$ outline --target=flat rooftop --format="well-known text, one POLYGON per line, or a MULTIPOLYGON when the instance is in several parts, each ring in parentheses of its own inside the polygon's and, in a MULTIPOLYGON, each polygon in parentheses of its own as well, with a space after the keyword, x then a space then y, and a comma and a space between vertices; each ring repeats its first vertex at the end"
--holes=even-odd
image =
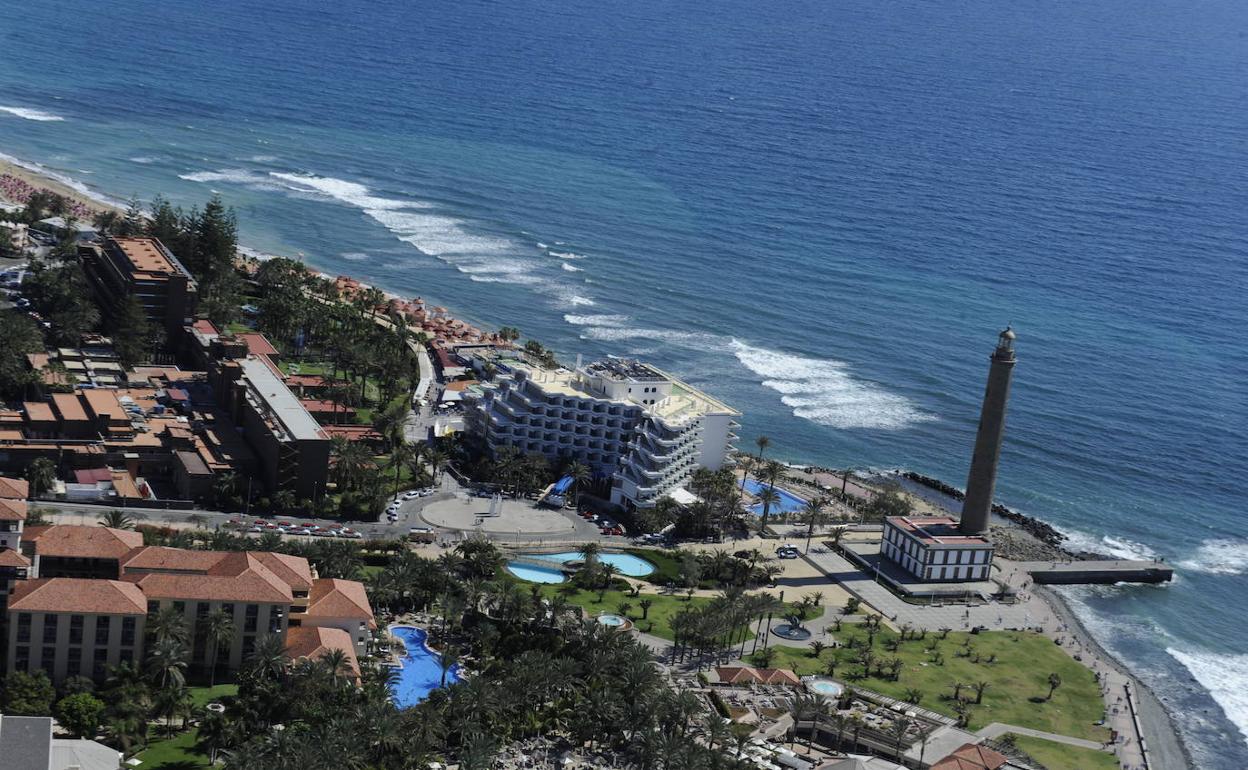
POLYGON ((926 544, 936 546, 944 545, 951 546, 989 546, 986 538, 979 536, 967 536, 958 529, 958 523, 954 518, 943 516, 933 516, 931 517, 890 517, 886 519, 887 523, 913 536, 926 544))
POLYGON ((327 438, 319 424, 308 412, 297 397, 262 358, 250 357, 238 360, 249 386, 249 390, 260 402, 267 419, 275 422, 285 436, 293 440, 313 440, 327 438))
POLYGON ((588 364, 583 368, 588 375, 619 381, 664 381, 668 379, 661 371, 649 365, 636 360, 628 359, 605 359, 588 364))
POLYGON ((146 237, 114 237, 109 240, 127 259, 136 273, 144 273, 151 277, 183 275, 192 280, 188 272, 166 247, 158 239, 146 237))
MULTIPOLYGON (((735 417, 741 415, 738 411, 653 365, 631 362, 635 366, 643 367, 651 381, 671 382, 671 395, 658 403, 648 407, 636 401, 622 401, 645 409, 668 421, 686 420, 705 414, 724 414, 735 417)), ((596 362, 576 371, 562 368, 556 369, 543 369, 524 364, 516 364, 513 368, 526 371, 531 381, 548 393, 583 398, 606 399, 603 394, 587 386, 585 376, 603 376, 593 374, 594 367, 604 362, 596 362)), ((623 371, 632 371, 631 367, 623 371)))

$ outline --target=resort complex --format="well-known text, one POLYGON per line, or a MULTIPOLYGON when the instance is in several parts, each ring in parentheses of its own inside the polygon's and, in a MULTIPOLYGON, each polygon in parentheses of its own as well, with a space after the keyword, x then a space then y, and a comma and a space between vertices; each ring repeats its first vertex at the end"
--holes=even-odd
POLYGON ((503 445, 552 458, 571 457, 586 463, 597 475, 611 479, 611 502, 641 508, 653 507, 661 498, 678 494, 696 469, 720 470, 731 459, 740 413, 648 364, 625 359, 609 359, 571 368, 541 368, 512 363, 470 405, 471 427, 481 433, 494 453, 503 445))
POLYGON ((926 478, 784 464, 766 436, 738 449, 739 411, 650 363, 617 357, 573 363, 509 326, 488 333, 419 298, 397 298, 346 276, 321 276, 296 259, 246 257, 235 242, 233 214, 215 199, 201 210, 97 211, 90 228, 47 224, 45 194, 22 190, 4 215, 22 223, 20 251, 1 262, 0 372, 0 768, 150 768, 456 770, 491 768, 754 770, 1107 770, 1176 755, 1145 744, 1139 715, 1154 702, 1078 632, 1037 584, 1170 580, 1172 569, 1155 561, 1075 560, 1042 525, 992 505, 1014 359, 1014 331, 999 334, 965 494, 926 478))

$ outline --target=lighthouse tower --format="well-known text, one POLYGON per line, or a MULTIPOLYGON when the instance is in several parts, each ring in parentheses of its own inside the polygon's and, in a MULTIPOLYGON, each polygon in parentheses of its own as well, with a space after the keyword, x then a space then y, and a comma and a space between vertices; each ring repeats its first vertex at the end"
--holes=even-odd
POLYGON ((1000 333, 997 346, 990 358, 990 368, 975 445, 966 487, 966 492, 959 529, 964 535, 983 535, 988 529, 998 466, 1004 433, 1006 409, 1013 370, 1016 361, 1014 349, 1015 333, 1008 327, 1000 333))

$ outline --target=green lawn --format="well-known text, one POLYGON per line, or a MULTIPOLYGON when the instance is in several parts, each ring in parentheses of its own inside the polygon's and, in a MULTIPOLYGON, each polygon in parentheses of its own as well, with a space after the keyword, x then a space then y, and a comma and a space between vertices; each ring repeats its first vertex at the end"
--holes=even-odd
MULTIPOLYGON (((567 596, 569 602, 582 608, 590 615, 596 615, 603 612, 617 614, 619 605, 624 601, 632 606, 627 615, 639 629, 665 639, 673 639, 670 623, 671 617, 687 607, 704 605, 712 599, 697 596, 689 600, 685 595, 667 595, 645 594, 635 597, 629 591, 611 590, 604 593, 602 601, 598 600, 598 591, 581 590, 567 596), (648 599, 652 601, 646 620, 642 621, 642 612, 638 604, 641 599, 648 599)), ((540 586, 542 596, 549 598, 560 593, 561 584, 540 586)), ((808 621, 822 615, 822 608, 816 608, 806 616, 808 621)), ((752 638, 752 632, 746 637, 752 638)))
POLYGON ((211 688, 207 687, 193 687, 189 688, 192 699, 193 708, 198 712, 209 703, 237 695, 238 689, 238 684, 217 684, 211 688))
MULTIPOLYGON (((136 755, 142 762, 141 767, 145 770, 190 770, 209 766, 208 757, 196 751, 195 746, 198 739, 197 729, 192 729, 187 732, 176 735, 172 738, 157 738, 152 740, 148 748, 136 755)), ((164 735, 152 727, 154 735, 164 735)))
POLYGON ((630 548, 623 550, 627 553, 643 559, 654 565, 655 569, 651 574, 646 576, 644 580, 659 585, 679 582, 680 560, 675 551, 668 551, 653 549, 630 548))
POLYGON ((374 575, 384 572, 385 568, 384 566, 376 565, 364 565, 360 570, 362 579, 374 575))
MULTIPOLYGON (((198 736, 196 728, 175 735, 171 738, 164 738, 163 727, 151 727, 149 747, 137 755, 146 770, 161 768, 165 770, 189 770, 196 768, 208 767, 208 757, 196 751, 198 736)), ((237 684, 219 684, 212 687, 189 687, 194 711, 200 714, 206 704, 236 695, 238 691, 237 684)))
MULTIPOLYGON (((1065 654, 1043 635, 1015 632, 951 633, 943 640, 931 632, 922 640, 911 639, 903 643, 896 654, 887 650, 883 644, 898 635, 886 629, 876 635, 874 654, 877 660, 898 657, 904 664, 898 681, 877 678, 849 679, 850 683, 894 697, 905 698, 907 689, 916 688, 923 694, 919 705, 949 715, 954 715, 952 696, 955 683, 963 683, 962 698, 975 697, 970 684, 988 682, 981 704, 971 706, 970 728, 974 730, 992 722, 1001 722, 1097 741, 1108 739, 1108 729, 1094 725, 1102 717, 1104 708, 1093 673, 1065 654), (1031 698, 1047 695, 1049 673, 1057 673, 1062 681, 1051 701, 1031 702, 1031 698), (981 662, 959 655, 968 637, 981 662), (939 666, 925 650, 935 642, 945 661, 939 666), (985 659, 995 654, 997 660, 990 665, 985 659)), ((827 663, 835 653, 839 663, 835 675, 839 680, 861 673, 861 666, 856 663, 857 649, 826 649, 818 661, 810 656, 810 649, 776 645, 775 667, 790 668, 800 675, 826 672, 827 663)), ((847 624, 835 637, 845 646, 852 639, 865 637, 864 630, 847 624)))
POLYGON ((1013 738, 1017 747, 1026 753, 1049 770, 1119 770, 1120 766, 1114 754, 1070 746, 1042 739, 1014 734, 1013 738))

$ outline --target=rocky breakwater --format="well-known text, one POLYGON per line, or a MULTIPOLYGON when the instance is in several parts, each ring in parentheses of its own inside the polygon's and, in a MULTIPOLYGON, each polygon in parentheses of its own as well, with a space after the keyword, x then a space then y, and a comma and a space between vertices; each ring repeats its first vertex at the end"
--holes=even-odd
MULTIPOLYGON (((1001 504, 994 504, 992 510, 995 515, 1009 522, 1008 526, 992 526, 991 537, 1000 556, 1010 559, 1030 561, 1079 559, 1088 560, 1107 558, 1104 554, 1068 550, 1065 546, 1067 537, 1052 526, 1040 520, 1013 510, 1001 504)), ((909 481, 939 492, 957 501, 964 500, 964 492, 940 480, 909 471, 900 474, 909 481)))

